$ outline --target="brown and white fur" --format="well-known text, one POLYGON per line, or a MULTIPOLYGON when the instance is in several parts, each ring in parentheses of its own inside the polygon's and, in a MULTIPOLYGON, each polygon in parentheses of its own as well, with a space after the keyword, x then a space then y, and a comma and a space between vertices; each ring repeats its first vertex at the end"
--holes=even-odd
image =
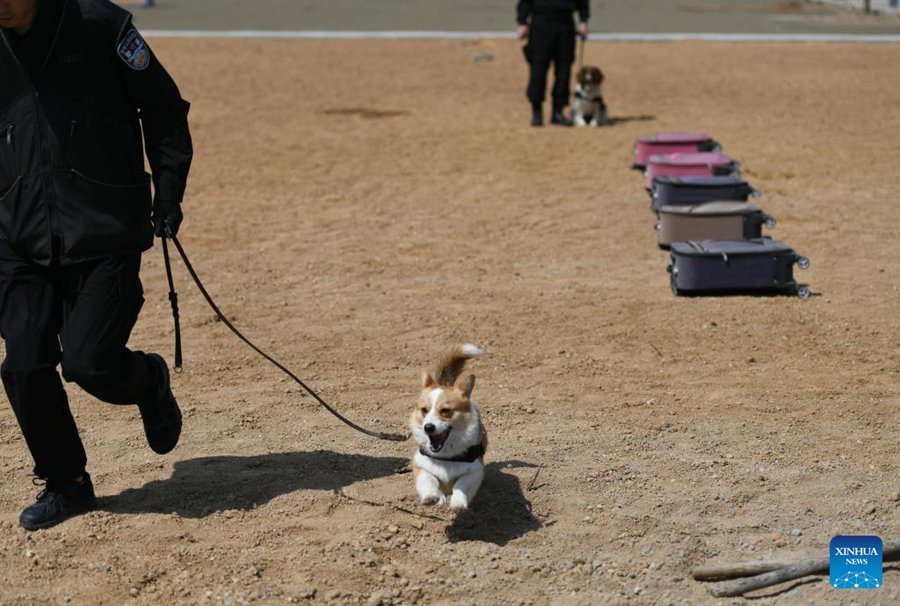
POLYGON ((410 419, 411 433, 419 448, 413 460, 416 491, 422 504, 447 503, 448 497, 450 509, 457 512, 466 510, 481 485, 484 475, 483 455, 487 445, 487 438, 479 410, 471 396, 475 381, 474 375, 460 376, 468 359, 479 357, 484 352, 472 343, 453 346, 441 359, 433 370, 422 372, 422 393, 410 419))
POLYGON ((571 111, 571 118, 574 126, 596 126, 608 123, 608 111, 603 97, 602 86, 604 75, 599 68, 592 66, 582 66, 576 74, 576 86, 571 111))

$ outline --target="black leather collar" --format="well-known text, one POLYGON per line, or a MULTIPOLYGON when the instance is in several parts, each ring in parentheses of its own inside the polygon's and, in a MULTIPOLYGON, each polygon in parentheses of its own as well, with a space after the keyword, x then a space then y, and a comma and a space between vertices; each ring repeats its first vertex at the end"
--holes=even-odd
POLYGON ((485 448, 483 443, 478 444, 470 447, 461 454, 450 458, 444 458, 428 453, 424 447, 420 446, 419 451, 422 455, 439 461, 458 462, 473 462, 483 457, 485 453, 485 448))

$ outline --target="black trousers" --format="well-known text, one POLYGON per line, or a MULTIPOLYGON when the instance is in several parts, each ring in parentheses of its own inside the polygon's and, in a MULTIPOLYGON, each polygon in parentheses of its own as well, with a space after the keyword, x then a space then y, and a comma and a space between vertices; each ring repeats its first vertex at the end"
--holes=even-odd
POLYGON ((0 241, 0 329, 6 345, 6 357, 0 368, 3 384, 34 462, 34 474, 52 481, 75 478, 85 470, 86 456, 57 367, 61 363, 63 377, 102 401, 115 404, 133 404, 153 393, 159 377, 145 354, 128 350, 126 345, 143 303, 143 291, 139 276, 141 254, 99 259, 73 265, 43 267, 21 257, 5 241, 0 241))
POLYGON ((576 33, 572 15, 533 15, 529 28, 529 38, 526 51, 530 66, 530 75, 526 96, 533 105, 541 104, 545 98, 547 85, 547 75, 551 62, 554 67, 554 84, 552 92, 553 110, 560 111, 568 105, 570 92, 571 67, 575 57, 576 33))

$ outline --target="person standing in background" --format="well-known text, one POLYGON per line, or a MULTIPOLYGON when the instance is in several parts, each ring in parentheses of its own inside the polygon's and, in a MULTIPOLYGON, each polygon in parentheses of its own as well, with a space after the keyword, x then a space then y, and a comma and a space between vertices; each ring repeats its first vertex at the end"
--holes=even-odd
POLYGON ((543 126, 543 103, 546 93, 547 75, 551 61, 554 66, 554 84, 552 92, 552 104, 551 123, 563 126, 571 126, 572 122, 562 112, 569 102, 571 67, 575 57, 576 34, 584 39, 587 37, 590 12, 589 0, 519 0, 516 11, 518 39, 527 40, 525 54, 530 66, 530 75, 526 94, 532 108, 532 126, 543 126), (578 22, 576 27, 572 16, 577 11, 578 22))

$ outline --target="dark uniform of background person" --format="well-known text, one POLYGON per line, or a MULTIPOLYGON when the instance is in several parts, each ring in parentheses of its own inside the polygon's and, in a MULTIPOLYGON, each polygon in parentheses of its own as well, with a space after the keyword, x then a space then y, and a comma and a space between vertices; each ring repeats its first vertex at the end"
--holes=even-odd
POLYGON ((139 273, 142 252, 152 246, 153 234, 176 233, 182 218, 180 206, 192 157, 192 146, 187 121, 188 103, 132 25, 130 13, 106 0, 0 0, 0 253, 0 327, 7 349, 1 379, 34 462, 34 475, 47 481, 36 503, 22 512, 19 523, 27 529, 45 528, 96 506, 83 448, 56 365, 61 364, 63 377, 104 402, 138 405, 150 447, 162 455, 175 447, 181 432, 181 414, 170 388, 168 369, 162 357, 125 348, 144 299, 139 273), (144 147, 153 177, 144 172, 144 147))
POLYGON ((528 40, 525 50, 530 67, 530 75, 526 95, 532 106, 532 126, 539 126, 543 124, 542 106, 546 92, 547 75, 551 61, 554 66, 554 84, 552 92, 552 106, 551 123, 571 127, 571 121, 562 112, 569 103, 571 67, 575 57, 576 29, 572 14, 577 11, 579 20, 577 34, 586 39, 588 32, 587 23, 590 16, 589 0, 519 0, 517 6, 518 38, 528 40))

